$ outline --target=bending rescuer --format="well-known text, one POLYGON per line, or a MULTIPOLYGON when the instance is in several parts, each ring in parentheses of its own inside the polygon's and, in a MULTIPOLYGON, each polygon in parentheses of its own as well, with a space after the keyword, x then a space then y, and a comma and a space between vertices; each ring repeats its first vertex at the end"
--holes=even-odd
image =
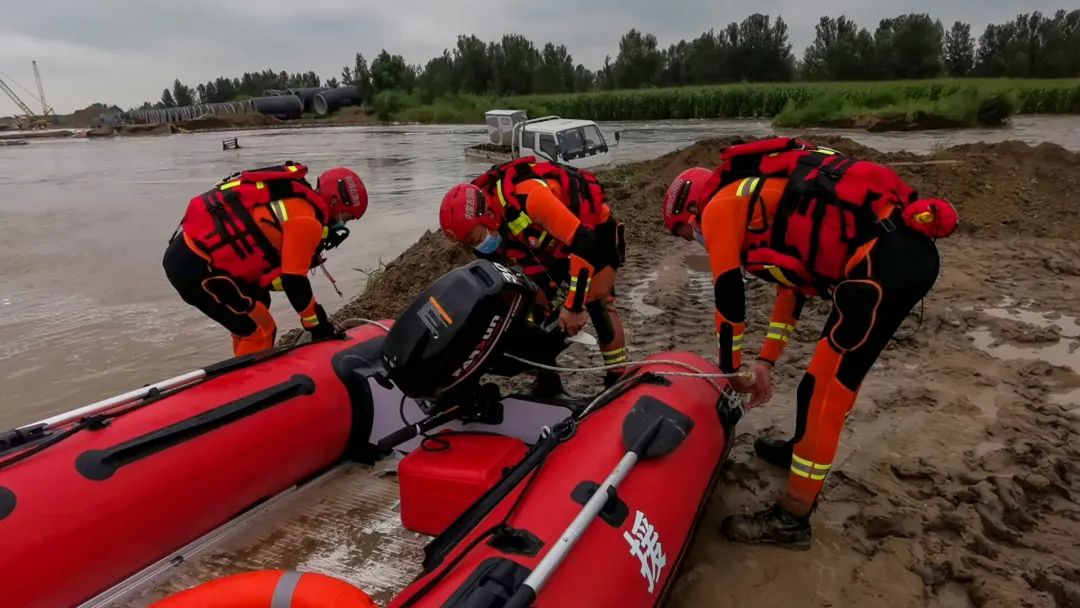
POLYGON ((210 190, 191 199, 183 219, 162 259, 167 278, 184 300, 230 331, 235 356, 272 348, 278 328, 269 311, 271 290, 283 291, 300 318, 301 324, 317 340, 338 333, 321 305, 314 298, 307 272, 323 262, 321 253, 340 244, 349 235, 344 223, 361 218, 369 201, 364 183, 354 171, 339 166, 321 173, 314 188, 304 179, 308 169, 302 164, 288 162, 284 165, 244 171, 227 177, 210 190))
POLYGON ((921 198, 890 169, 794 139, 773 138, 725 149, 718 169, 692 168, 681 173, 667 189, 662 216, 672 234, 702 243, 709 255, 714 284, 719 366, 725 373, 743 370, 745 302, 742 270, 778 285, 765 342, 752 366, 754 380, 732 378, 733 389, 750 395, 750 408, 768 402, 772 396, 771 372, 795 328, 807 297, 830 297, 833 305, 807 370, 797 390, 797 413, 794 435, 788 439, 757 438, 754 451, 768 463, 789 469, 786 492, 775 505, 754 514, 728 516, 721 529, 730 540, 808 548, 811 543, 810 518, 836 453, 843 424, 854 404, 862 381, 908 313, 930 291, 939 273, 939 256, 933 239, 949 235, 957 225, 957 213, 947 201, 921 198))
MULTIPOLYGON (((519 266, 541 289, 541 304, 548 307, 556 299, 560 284, 568 283, 568 292, 558 317, 559 326, 570 336, 577 334, 590 317, 596 330, 604 364, 614 367, 605 374, 605 385, 609 386, 625 373, 625 339, 620 316, 614 305, 615 274, 625 255, 622 227, 604 201, 603 188, 591 172, 528 157, 495 166, 472 181, 454 186, 445 196, 440 207, 440 225, 447 237, 474 250, 479 257, 519 266)), ((561 391, 562 387, 558 374, 540 372, 534 394, 551 396, 561 391)))

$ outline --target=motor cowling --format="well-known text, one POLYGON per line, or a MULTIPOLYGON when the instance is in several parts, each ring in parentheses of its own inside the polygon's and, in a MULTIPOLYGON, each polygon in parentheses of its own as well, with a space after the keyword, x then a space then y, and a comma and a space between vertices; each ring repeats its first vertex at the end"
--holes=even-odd
POLYGON ((475 388, 481 376, 506 349, 515 330, 522 325, 536 294, 536 287, 519 271, 488 260, 478 260, 446 273, 418 295, 396 320, 385 340, 382 355, 388 379, 408 397, 419 400, 447 402, 475 388))

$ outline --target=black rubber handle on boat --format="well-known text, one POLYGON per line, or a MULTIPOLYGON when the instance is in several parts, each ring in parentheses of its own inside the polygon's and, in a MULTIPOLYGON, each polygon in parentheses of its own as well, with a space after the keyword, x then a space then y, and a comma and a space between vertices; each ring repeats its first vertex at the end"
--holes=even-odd
POLYGON ((208 377, 216 376, 279 356, 309 343, 303 344, 295 344, 278 346, 264 351, 237 356, 211 364, 202 368, 208 377))
POLYGON ((419 435, 460 417, 459 410, 456 406, 445 411, 423 419, 415 424, 401 428, 384 437, 378 441, 377 446, 380 451, 386 451, 419 435))
POLYGON ((537 595, 536 591, 527 585, 522 584, 517 590, 503 606, 503 608, 528 608, 535 600, 537 595))
POLYGON ((132 439, 107 449, 85 451, 75 459, 76 470, 85 478, 97 481, 108 479, 121 467, 132 463, 247 417, 298 396, 314 394, 316 386, 314 380, 307 375, 296 375, 287 381, 155 431, 132 439))

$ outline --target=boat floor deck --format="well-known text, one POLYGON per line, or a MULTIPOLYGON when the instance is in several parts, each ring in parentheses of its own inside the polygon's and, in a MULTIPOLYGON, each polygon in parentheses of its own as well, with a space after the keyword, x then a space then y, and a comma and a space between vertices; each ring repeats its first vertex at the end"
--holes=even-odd
POLYGON ((255 514, 239 528, 194 555, 184 554, 160 574, 102 605, 129 608, 141 608, 164 596, 216 578, 239 572, 266 569, 290 569, 319 572, 345 580, 368 592, 381 606, 420 573, 424 546, 431 538, 406 530, 400 522, 398 485, 393 462, 372 467, 358 464, 342 465, 280 500, 264 514, 255 514))

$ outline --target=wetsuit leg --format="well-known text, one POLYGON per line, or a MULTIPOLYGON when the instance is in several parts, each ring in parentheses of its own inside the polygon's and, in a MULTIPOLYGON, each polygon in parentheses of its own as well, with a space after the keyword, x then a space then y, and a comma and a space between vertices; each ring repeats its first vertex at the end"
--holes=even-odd
POLYGON ((785 509, 797 515, 805 515, 812 511, 835 456, 844 422, 852 408, 864 378, 907 315, 928 292, 936 280, 939 269, 939 256, 933 241, 904 227, 881 236, 864 258, 849 269, 846 279, 834 289, 832 310, 807 371, 797 391, 798 411, 797 428, 787 490, 782 502, 785 509))
POLYGON ((189 249, 183 239, 177 238, 169 245, 163 259, 163 265, 167 278, 185 302, 196 308, 232 333, 234 354, 238 355, 261 351, 272 347, 276 336, 276 325, 269 311, 271 298, 268 290, 236 280, 229 276, 211 268, 205 260, 189 249))

